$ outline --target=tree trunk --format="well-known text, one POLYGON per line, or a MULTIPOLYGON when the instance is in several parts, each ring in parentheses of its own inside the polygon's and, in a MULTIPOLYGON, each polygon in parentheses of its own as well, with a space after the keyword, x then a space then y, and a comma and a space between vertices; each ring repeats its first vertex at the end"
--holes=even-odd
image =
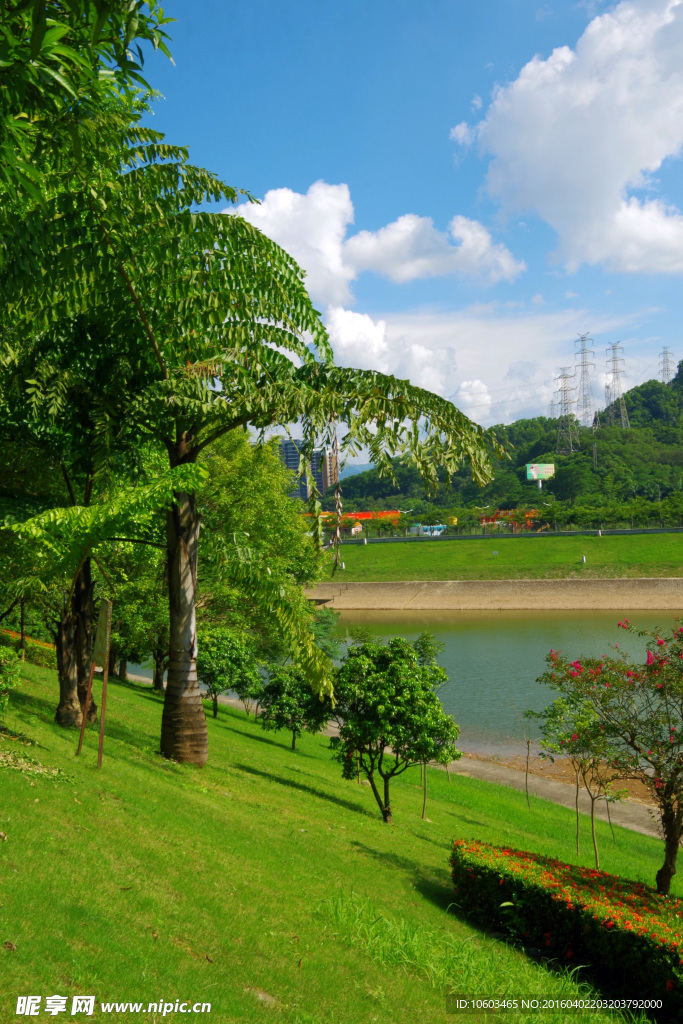
POLYGON ((682 828, 681 817, 682 809, 677 809, 671 804, 662 809, 661 819, 665 846, 665 857, 663 865, 656 874, 656 880, 657 892, 662 895, 669 895, 671 881, 676 873, 676 863, 682 828))
POLYGON ((291 747, 292 751, 295 751, 296 747, 296 731, 292 730, 292 743, 291 747))
POLYGON ((199 520, 196 510, 194 496, 187 493, 176 493, 174 507, 167 512, 167 554, 170 616, 169 663, 161 733, 161 752, 167 757, 201 766, 206 763, 208 752, 207 725, 197 680, 196 663, 197 646, 196 625, 196 592, 199 520))
POLYGON ((218 694, 212 695, 213 717, 217 719, 218 711, 218 694))
POLYGON ((65 727, 81 727, 82 713, 78 695, 78 681, 75 637, 76 633, 76 620, 69 608, 64 608, 60 617, 55 638, 56 642, 57 661, 60 691, 60 700, 55 716, 56 722, 65 727))
POLYGON ((596 837, 595 828, 595 805, 597 798, 593 796, 593 794, 589 789, 589 793, 591 800, 591 820, 592 838, 594 850, 595 864, 596 870, 600 869, 599 861, 599 857, 596 837))
POLYGON ((577 857, 580 852, 580 829, 579 806, 579 774, 577 769, 576 771, 576 783, 575 802, 576 824, 576 845, 577 857))
POLYGON ((127 658, 121 658, 119 662, 118 675, 119 679, 125 681, 127 678, 127 658))
POLYGON ((108 669, 108 676, 111 677, 117 674, 116 672, 117 654, 116 648, 110 644, 109 654, 108 669))
POLYGON ((426 811, 427 793, 427 766, 425 761, 424 767, 423 784, 423 798, 422 819, 424 820, 426 811))
POLYGON ((164 649, 155 649, 154 654, 153 690, 160 692, 164 690, 164 673, 165 669, 166 653, 164 649))
POLYGON ((390 808, 388 804, 388 798, 389 784, 388 779, 384 779, 384 786, 385 800, 383 802, 376 785, 373 772, 369 774, 366 772, 373 793, 385 823, 392 823, 390 808))
MULTIPOLYGON (((72 608, 76 623, 76 648, 78 697, 82 712, 84 712, 90 671, 93 642, 93 588, 90 558, 86 558, 76 580, 72 600, 72 608)), ((97 721, 97 707, 91 696, 88 712, 88 721, 97 721)))
POLYGON ((389 797, 389 777, 384 777, 384 805, 382 810, 383 820, 385 823, 392 824, 392 819, 389 797))

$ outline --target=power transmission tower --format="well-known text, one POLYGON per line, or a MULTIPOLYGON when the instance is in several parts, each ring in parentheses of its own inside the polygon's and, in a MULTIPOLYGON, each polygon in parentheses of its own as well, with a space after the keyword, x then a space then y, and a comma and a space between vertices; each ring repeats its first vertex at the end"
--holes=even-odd
POLYGON ((661 381, 665 384, 669 384, 675 375, 675 369, 674 360, 672 356, 671 351, 667 346, 664 346, 659 360, 660 366, 660 375, 661 381))
POLYGON ((580 423, 587 427, 594 425, 594 407, 592 383, 590 373, 590 368, 595 367, 595 363, 589 361, 589 357, 594 355, 593 350, 588 347, 588 343, 592 340, 588 333, 579 336, 575 344, 580 346, 576 354, 579 364, 579 378, 577 404, 577 417, 580 423))
POLYGON ((559 385, 557 395, 559 410, 558 436, 556 450, 557 454, 569 454, 579 449, 578 423, 574 413, 574 400, 572 394, 575 389, 570 382, 575 378, 570 367, 562 367, 557 381, 559 385))
POLYGON ((629 429, 630 425, 626 408, 623 396, 622 379, 624 372, 622 364, 624 363, 623 358, 619 356, 619 350, 623 351, 621 344, 617 342, 609 345, 607 349, 608 358, 607 360, 608 370, 610 374, 610 386, 612 402, 613 406, 619 406, 622 429, 629 429))
POLYGON ((556 402, 554 396, 551 400, 550 404, 549 419, 556 419, 556 402))
POLYGON ((607 424, 609 426, 614 426, 614 412, 612 402, 612 392, 610 383, 606 382, 605 385, 605 412, 607 424))

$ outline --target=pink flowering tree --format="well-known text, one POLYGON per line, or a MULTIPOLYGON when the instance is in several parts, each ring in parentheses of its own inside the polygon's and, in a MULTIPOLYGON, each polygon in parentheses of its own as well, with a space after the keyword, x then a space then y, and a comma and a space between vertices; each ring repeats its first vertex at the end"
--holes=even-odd
POLYGON ((626 619, 618 625, 648 639, 645 664, 636 665, 620 652, 616 657, 583 658, 570 662, 558 652, 552 651, 547 659, 548 669, 538 680, 553 688, 574 707, 581 707, 595 721, 584 735, 577 731, 577 740, 584 742, 594 738, 596 756, 616 778, 640 780, 650 792, 657 809, 665 846, 664 862, 656 875, 657 892, 668 896, 672 879, 676 872, 676 862, 683 826, 683 627, 677 624, 669 634, 635 630, 626 619))

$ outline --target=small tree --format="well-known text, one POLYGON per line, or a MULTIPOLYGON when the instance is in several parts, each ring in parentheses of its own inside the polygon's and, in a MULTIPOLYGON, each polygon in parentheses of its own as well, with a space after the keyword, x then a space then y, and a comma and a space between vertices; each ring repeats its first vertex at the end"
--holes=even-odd
POLYGON ((340 725, 339 737, 332 737, 331 744, 336 758, 342 765, 344 779, 354 777, 358 764, 368 780, 384 821, 391 824, 390 781, 410 768, 430 761, 445 764, 461 756, 455 745, 460 730, 452 718, 444 712, 435 691, 447 679, 445 671, 431 662, 421 666, 415 646, 402 638, 394 638, 386 646, 376 643, 365 643, 349 648, 339 671, 335 693, 337 702, 335 712, 340 725), (376 775, 382 780, 383 794, 378 791, 376 775))
POLYGON ((227 691, 231 690, 237 693, 241 700, 245 701, 245 694, 254 692, 261 682, 257 664, 251 645, 242 635, 227 628, 214 627, 201 630, 199 634, 201 641, 197 662, 198 676, 212 702, 214 719, 218 713, 218 697, 227 691))
POLYGON ((574 769, 576 781, 576 847, 578 856, 580 847, 579 824, 579 779, 583 780, 584 786, 591 801, 591 828, 596 870, 600 868, 595 826, 595 805, 599 799, 604 798, 609 808, 609 800, 619 799, 623 793, 613 791, 612 786, 621 776, 615 765, 615 751, 604 728, 591 703, 585 700, 561 696, 541 712, 526 712, 527 717, 541 720, 543 755, 553 761, 557 755, 567 758, 574 769))
MULTIPOLYGON (((669 895, 671 880, 676 872, 676 862, 683 826, 683 627, 676 626, 667 637, 648 631, 638 631, 638 635, 648 637, 646 663, 637 667, 621 653, 616 657, 582 658, 572 662, 552 650, 548 658, 549 669, 538 679, 556 690, 571 702, 578 702, 589 709, 595 720, 597 751, 602 760, 608 760, 615 777, 638 779, 647 787, 658 810, 665 846, 664 863, 656 875, 657 891, 664 895, 669 895)), ((631 629, 626 619, 620 626, 631 629)))
POLYGON ((293 666, 271 665, 269 669, 269 678, 262 691, 260 720, 264 729, 278 731, 285 728, 292 733, 292 750, 296 750, 296 739, 304 731, 316 733, 322 730, 333 713, 332 704, 329 697, 321 699, 311 691, 310 686, 293 666))

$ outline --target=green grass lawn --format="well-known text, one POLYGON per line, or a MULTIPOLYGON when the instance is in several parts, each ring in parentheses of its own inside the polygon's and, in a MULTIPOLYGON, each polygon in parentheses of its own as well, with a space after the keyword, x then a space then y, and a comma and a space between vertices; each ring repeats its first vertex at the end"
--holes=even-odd
MULTIPOLYGON (((369 788, 343 780, 323 737, 304 736, 293 753, 288 735, 266 734, 242 713, 221 706, 217 720, 209 719, 210 761, 203 771, 166 762, 157 754, 162 700, 142 684, 111 684, 103 770, 96 771, 96 729, 89 728, 82 757, 74 757, 77 736, 54 725, 55 674, 29 665, 4 721, 17 739, 0 736, 0 877, 0 1022, 14 1021, 17 995, 95 995, 99 1001, 210 1001, 213 1022, 279 1021, 303 1024, 436 1024, 453 1019, 444 1011, 446 988, 477 995, 573 995, 576 984, 459 919, 448 871, 449 846, 454 837, 476 837, 574 861, 572 812, 532 797, 530 812, 521 793, 430 769, 428 822, 421 820, 419 772, 415 769, 396 784, 392 802, 395 826, 382 824, 369 788), (61 768, 67 777, 54 779, 7 766, 12 757, 35 757, 42 765, 61 768)), ((663 855, 659 841, 616 828, 616 845, 601 822, 598 827, 603 869, 652 882, 663 855)), ((95 1017, 112 1021, 189 1019, 183 1014, 137 1016, 97 1011, 95 1017)), ((571 1013, 543 1016, 544 1024, 580 1019, 571 1013)), ((585 863, 590 865, 588 824, 584 822, 585 863)), ((624 1019, 594 1013, 589 1020, 624 1019)))
POLYGON ((335 576, 339 581, 469 580, 572 578, 662 577, 683 575, 683 534, 635 534, 612 536, 548 536, 513 538, 496 538, 357 545, 347 545, 342 548, 345 570, 335 576), (586 555, 586 565, 582 564, 582 555, 586 555))

